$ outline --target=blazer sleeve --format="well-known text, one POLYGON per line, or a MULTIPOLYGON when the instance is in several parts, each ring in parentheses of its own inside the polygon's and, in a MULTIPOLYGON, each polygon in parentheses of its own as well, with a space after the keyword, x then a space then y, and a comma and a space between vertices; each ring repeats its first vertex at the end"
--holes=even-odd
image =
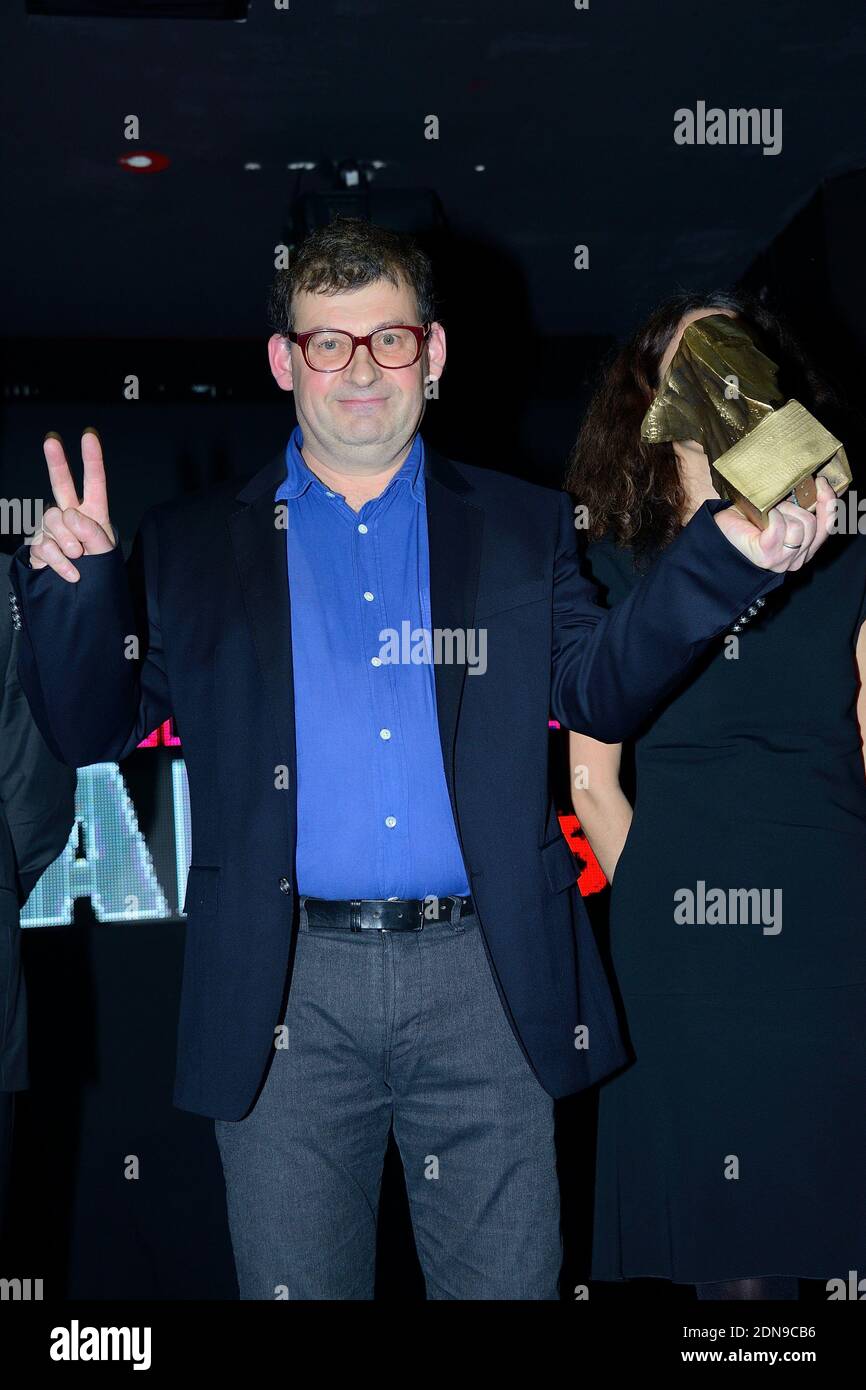
POLYGON ((129 561, 125 563, 120 545, 105 554, 80 557, 75 563, 80 573, 79 582, 70 584, 49 568, 31 570, 26 545, 16 550, 10 573, 22 622, 18 675, 35 720, 49 748, 60 761, 77 768, 101 761, 118 761, 130 754, 142 739, 171 715, 171 700, 163 653, 158 598, 158 535, 154 517, 146 513, 135 536, 129 561))
POLYGON ((754 565, 728 541, 713 520, 714 513, 732 504, 720 499, 706 500, 650 570, 615 607, 606 612, 597 601, 591 584, 582 573, 570 499, 563 493, 560 504, 559 530, 554 572, 551 714, 568 728, 611 744, 631 737, 661 701, 676 688, 686 670, 719 634, 724 633, 750 605, 780 585, 785 576, 754 565))

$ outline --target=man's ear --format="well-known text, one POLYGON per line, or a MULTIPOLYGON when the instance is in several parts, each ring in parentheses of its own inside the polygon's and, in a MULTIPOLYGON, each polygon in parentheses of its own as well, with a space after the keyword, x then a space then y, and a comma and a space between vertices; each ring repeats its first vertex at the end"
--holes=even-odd
POLYGON ((446 358, 446 344, 445 331, 441 324, 434 321, 426 345, 428 369, 427 377, 436 380, 441 376, 444 369, 446 358))
POLYGON ((293 391, 293 367, 291 353, 291 345, 287 339, 275 333, 268 341, 267 350, 271 372, 280 389, 287 391, 293 391))

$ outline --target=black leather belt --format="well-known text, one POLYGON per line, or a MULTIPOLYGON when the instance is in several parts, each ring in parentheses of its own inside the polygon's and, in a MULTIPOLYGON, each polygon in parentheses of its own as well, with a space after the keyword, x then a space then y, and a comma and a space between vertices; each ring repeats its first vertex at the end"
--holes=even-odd
POLYGON ((302 896, 301 901, 306 910, 308 927, 335 927, 357 932, 363 930, 418 931, 431 922, 450 922, 456 914, 457 919, 473 914, 475 910, 472 898, 448 896, 437 898, 431 896, 427 899, 349 900, 331 900, 302 896), (457 912, 452 911, 458 905, 457 912))

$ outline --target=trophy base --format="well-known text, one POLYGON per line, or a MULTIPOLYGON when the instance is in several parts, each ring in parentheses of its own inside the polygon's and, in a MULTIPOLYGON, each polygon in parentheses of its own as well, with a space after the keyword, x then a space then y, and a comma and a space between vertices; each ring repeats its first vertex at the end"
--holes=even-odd
POLYGON ((756 526, 764 530, 769 523, 769 512, 782 501, 789 500, 806 509, 813 510, 817 500, 817 476, 825 476, 837 495, 841 496, 853 481, 844 446, 795 400, 770 414, 711 465, 714 481, 721 496, 728 498, 756 526))

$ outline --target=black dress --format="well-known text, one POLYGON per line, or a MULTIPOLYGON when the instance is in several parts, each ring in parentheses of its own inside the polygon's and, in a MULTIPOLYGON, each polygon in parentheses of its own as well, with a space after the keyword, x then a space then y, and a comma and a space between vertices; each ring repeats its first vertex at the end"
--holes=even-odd
MULTIPOLYGON (((637 1062, 601 1087, 592 1277, 603 1280, 653 1276, 691 1283, 773 1275, 820 1279, 866 1274, 866 778, 855 709, 858 681, 854 654, 859 628, 866 618, 866 536, 831 536, 817 557, 775 590, 732 647, 724 635, 634 742, 635 813, 610 894, 611 951, 637 1062)), ((631 554, 606 538, 588 548, 589 569, 615 605, 639 579, 631 554)))

